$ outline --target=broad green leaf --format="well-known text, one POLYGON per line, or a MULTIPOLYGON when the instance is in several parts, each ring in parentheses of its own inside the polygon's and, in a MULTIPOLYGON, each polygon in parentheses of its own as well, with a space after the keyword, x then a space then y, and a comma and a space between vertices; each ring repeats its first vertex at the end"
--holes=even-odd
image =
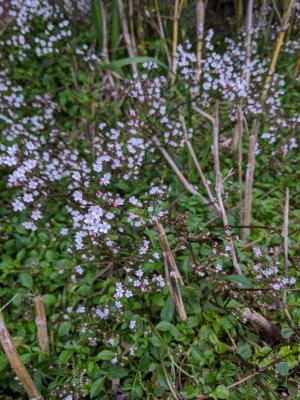
POLYGON ((59 356, 58 360, 60 364, 64 364, 71 358, 73 354, 73 350, 64 350, 59 356))
POLYGON ((252 350, 249 344, 247 343, 240 343, 242 344, 238 344, 238 353, 242 358, 246 360, 250 358, 252 355, 252 350))
POLYGON ((157 330, 165 332, 165 331, 169 331, 173 329, 174 327, 175 326, 170 323, 171 322, 165 321, 163 321, 159 322, 156 326, 157 330))
POLYGON ((118 365, 111 365, 108 369, 108 378, 111 380, 117 378, 122 378, 127 376, 128 374, 128 372, 122 367, 118 365))
POLYGON ((101 48, 102 44, 103 32, 102 22, 101 13, 100 1, 98 0, 91 0, 92 18, 93 23, 95 28, 95 34, 99 48, 101 48))
POLYGON ((214 399, 228 399, 229 397, 229 389, 223 385, 219 385, 211 394, 214 399))
POLYGON ((226 277, 226 279, 233 283, 237 283, 239 284, 241 288, 254 288, 254 284, 251 281, 251 280, 246 277, 241 275, 236 274, 234 275, 230 275, 226 277))
POLYGON ((99 394, 102 388, 104 383, 105 377, 101 377, 94 381, 92 385, 90 390, 90 394, 91 398, 93 398, 99 394))
POLYGON ((169 69, 167 65, 161 61, 156 59, 152 57, 142 56, 138 56, 134 57, 129 57, 114 61, 110 63, 105 63, 101 62, 100 65, 103 69, 108 69, 112 70, 117 69, 117 70, 127 66, 130 65, 136 64, 140 64, 152 62, 167 70, 169 69))
POLYGON ((50 294, 46 294, 44 295, 43 296, 43 300, 46 305, 52 305, 56 304, 57 299, 54 295, 50 294))
POLYGON ((109 350, 105 350, 101 351, 96 357, 97 362, 99 360, 105 360, 109 361, 113 359, 115 355, 114 352, 113 352, 109 350))
POLYGON ((65 321, 61 323, 59 327, 58 334, 59 336, 63 336, 67 334, 69 331, 71 327, 71 322, 67 321, 65 321))
POLYGON ((283 376, 287 376, 289 371, 289 364, 286 362, 281 362, 276 365, 276 371, 277 371, 279 375, 283 376))
POLYGON ((169 296, 166 301, 161 311, 161 319, 169 322, 173 319, 175 308, 174 302, 171 296, 169 296))
POLYGON ((30 274, 26 272, 22 273, 21 273, 19 277, 20 283, 23 284, 21 285, 30 289, 32 289, 33 284, 33 280, 30 274))

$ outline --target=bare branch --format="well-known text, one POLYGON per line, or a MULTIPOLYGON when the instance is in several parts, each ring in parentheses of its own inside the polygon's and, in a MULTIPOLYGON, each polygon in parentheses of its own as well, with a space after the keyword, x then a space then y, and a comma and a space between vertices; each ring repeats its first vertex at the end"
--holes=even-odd
MULTIPOLYGON (((247 167, 246 173, 245 190, 244 207, 243 214, 242 225, 247 226, 251 225, 252 201, 254 176, 255 166, 255 156, 256 144, 257 136, 259 128, 259 124, 256 120, 254 123, 253 130, 249 138, 248 162, 247 167)), ((250 232, 250 228, 242 228, 242 239, 246 239, 250 232)))
POLYGON ((188 138, 188 134, 184 118, 181 114, 180 119, 180 120, 182 124, 185 137, 185 141, 188 149, 191 155, 197 170, 202 183, 207 193, 210 202, 215 208, 217 212, 221 212, 215 198, 212 193, 209 185, 202 170, 200 163, 195 153, 192 145, 188 138))
POLYGON ((156 135, 155 134, 152 138, 153 141, 158 148, 161 153, 170 166, 177 176, 183 185, 191 194, 199 196, 202 200, 205 205, 209 205, 209 201, 202 196, 187 180, 176 165, 166 150, 164 149, 156 135))
POLYGON ((49 346, 48 337, 47 326, 47 322, 44 305, 43 300, 41 296, 35 296, 33 299, 35 311, 36 319, 37 333, 39 345, 42 351, 46 353, 49 353, 49 346))
MULTIPOLYGON (((129 56, 132 57, 136 56, 136 50, 132 41, 129 31, 125 13, 124 9, 123 0, 118 0, 118 6, 119 12, 122 28, 124 39, 127 49, 129 56)), ((135 64, 133 64, 132 67, 134 72, 137 72, 137 68, 135 64)))
POLYGON ((187 316, 185 310, 184 304, 181 296, 179 284, 183 285, 183 280, 180 273, 170 247, 163 227, 160 223, 156 222, 155 226, 160 238, 163 254, 164 263, 166 280, 168 284, 170 292, 176 307, 178 313, 181 320, 186 320, 187 316))
POLYGON ((230 251, 233 265, 237 273, 238 274, 243 275, 237 258, 233 241, 230 228, 228 222, 227 216, 224 205, 222 197, 222 193, 223 189, 221 173, 220 169, 219 152, 219 105, 217 101, 216 108, 216 114, 214 119, 213 128, 213 149, 214 163, 216 179, 216 194, 218 203, 221 213, 224 227, 226 236, 228 240, 230 247, 230 251))
POLYGON ((30 375, 25 367, 22 362, 19 356, 13 343, 10 335, 6 327, 3 315, 0 309, 0 340, 1 344, 11 366, 14 371, 27 394, 30 400, 43 400, 43 397, 35 386, 30 375))

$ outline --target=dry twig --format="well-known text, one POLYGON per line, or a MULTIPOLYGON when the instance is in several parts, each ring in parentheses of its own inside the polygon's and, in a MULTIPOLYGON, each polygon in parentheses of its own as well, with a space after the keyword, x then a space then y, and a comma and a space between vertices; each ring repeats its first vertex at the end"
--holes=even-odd
POLYGON ((47 322, 44 305, 43 300, 41 296, 35 296, 33 299, 35 311, 36 318, 35 320, 37 328, 37 333, 39 345, 42 351, 46 353, 49 353, 49 345, 47 327, 47 322))
POLYGON ((204 204, 207 205, 209 204, 209 201, 205 198, 194 188, 192 184, 189 183, 177 166, 173 160, 168 153, 161 144, 157 136, 155 134, 152 138, 153 141, 165 159, 177 176, 187 191, 194 195, 200 196, 204 204))
MULTIPOLYGON (((256 144, 257 136, 259 128, 259 124, 256 120, 254 123, 253 130, 249 138, 248 162, 247 167, 246 173, 245 188, 245 195, 244 202, 243 213, 242 226, 248 226, 251 224, 252 202, 254 176, 255 164, 255 156, 256 144)), ((250 228, 246 227, 242 229, 242 239, 246 239, 250 232, 250 228)))
POLYGON ((35 386, 30 375, 25 367, 22 362, 19 356, 13 343, 10 335, 6 327, 3 315, 0 309, 0 340, 1 344, 11 366, 28 396, 30 400, 43 400, 43 397, 35 386))
MULTIPOLYGON (((118 6, 119 12, 122 28, 124 39, 127 49, 129 56, 132 57, 136 56, 137 53, 131 38, 129 31, 125 13, 124 9, 123 0, 118 0, 118 6)), ((137 68, 135 64, 132 64, 133 72, 137 72, 137 68)))
POLYGON ((188 138, 188 134, 184 118, 181 114, 180 119, 184 132, 185 140, 188 150, 191 155, 197 170, 202 183, 207 193, 210 202, 215 208, 219 214, 220 210, 215 198, 212 193, 209 185, 202 170, 200 163, 196 155, 192 145, 188 138))
POLYGON ((281 50, 284 40, 286 32, 288 28, 290 17, 295 4, 296 0, 289 0, 288 4, 282 18, 281 29, 278 37, 277 40, 270 65, 265 82, 265 86, 264 90, 262 94, 262 98, 264 101, 266 97, 268 92, 269 86, 271 82, 273 74, 274 74, 277 62, 278 61, 281 50))
POLYGON ((230 228, 229 227, 228 220, 223 201, 222 196, 223 187, 222 182, 222 178, 220 169, 219 152, 219 104, 217 101, 216 106, 216 111, 215 116, 213 119, 213 149, 214 163, 216 179, 216 194, 217 200, 221 213, 224 227, 227 238, 229 243, 231 256, 233 265, 237 273, 238 274, 243 275, 237 258, 233 241, 230 228))
POLYGON ((165 270, 166 279, 168 284, 171 295, 173 299, 180 318, 185 321, 187 318, 183 301, 181 296, 179 284, 183 285, 183 280, 180 273, 170 247, 163 227, 160 223, 156 222, 155 226, 160 238, 163 254, 165 270))

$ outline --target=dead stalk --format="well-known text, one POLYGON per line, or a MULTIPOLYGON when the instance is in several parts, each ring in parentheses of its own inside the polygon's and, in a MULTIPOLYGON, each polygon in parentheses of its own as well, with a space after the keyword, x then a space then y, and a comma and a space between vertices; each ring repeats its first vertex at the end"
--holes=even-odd
POLYGON ((39 345, 42 351, 46 353, 49 353, 49 343, 48 339, 47 322, 44 305, 43 300, 41 296, 35 296, 33 299, 35 311, 36 319, 37 333, 39 345))
POLYGON ((135 53, 137 56, 137 49, 135 36, 134 27, 134 8, 132 0, 129 0, 128 4, 129 12, 129 18, 130 36, 133 48, 135 49, 135 53))
POLYGON ((243 14, 243 0, 236 0, 236 19, 237 29, 239 29, 241 25, 241 22, 243 14))
POLYGON ((180 272, 177 266, 170 247, 163 227, 160 223, 156 222, 156 229, 159 235, 161 241, 162 247, 167 256, 169 265, 170 265, 170 269, 174 272, 176 277, 183 286, 183 280, 181 276, 180 272))
MULTIPOLYGON (((118 6, 122 29, 125 43, 127 48, 128 54, 131 58, 132 57, 136 56, 136 50, 132 41, 132 39, 129 32, 128 26, 124 9, 123 0, 118 0, 118 6)), ((132 68, 134 72, 137 72, 137 68, 135 64, 132 64, 132 68)))
POLYGON ((271 323, 264 317, 260 314, 255 311, 256 310, 252 310, 249 308, 245 308, 241 311, 243 318, 252 322, 264 331, 273 337, 279 339, 281 338, 281 333, 280 328, 275 325, 271 323))
POLYGON ((299 73, 300 69, 300 48, 297 53, 297 58, 295 68, 293 75, 293 78, 296 79, 299 73))
POLYGON ((284 241, 284 258, 285 276, 287 279, 288 275, 288 234, 289 214, 289 188, 286 188, 285 200, 284 215, 283 235, 284 241))
POLYGON ((11 366, 28 396, 30 400, 43 400, 43 397, 35 386, 30 375, 24 365, 23 365, 14 345, 13 345, 11 337, 6 327, 3 315, 0 309, 0 338, 1 344, 11 366))
POLYGON ((216 111, 215 116, 213 119, 213 149, 214 163, 216 179, 216 192, 217 200, 221 213, 226 236, 229 243, 232 261, 234 267, 237 273, 238 274, 243 275, 237 258, 233 241, 230 229, 228 225, 228 221, 222 197, 222 193, 223 189, 221 172, 220 172, 219 149, 219 105, 217 101, 216 106, 216 111))
POLYGON ((161 364, 164 376, 170 391, 171 392, 174 399, 176 400, 180 400, 182 399, 180 395, 179 394, 173 386, 172 382, 170 380, 166 369, 164 364, 163 359, 164 358, 160 357, 161 361, 161 364))
POLYGON ((269 86, 271 82, 273 74, 275 71, 276 66, 281 50, 284 41, 285 35, 289 25, 289 22, 292 11, 295 4, 296 0, 289 0, 288 4, 282 18, 281 28, 276 44, 273 54, 268 73, 267 74, 265 82, 265 86, 262 95, 262 97, 263 101, 266 97, 268 92, 269 86))
POLYGON ((238 151, 238 172, 239 188, 240 208, 240 217, 241 225, 243 224, 242 220, 243 216, 243 130, 242 111, 240 107, 238 110, 238 117, 239 123, 238 121, 239 129, 239 133, 238 131, 239 136, 238 141, 239 146, 238 151))
MULTIPOLYGON (((251 223, 252 206, 253 188, 254 177, 255 165, 255 153, 257 136, 259 127, 259 124, 256 120, 254 123, 253 130, 249 138, 248 162, 247 167, 246 173, 245 188, 245 194, 243 211, 243 215, 242 226, 249 226, 251 223)), ((242 228, 242 239, 246 239, 250 232, 250 228, 242 228)))
MULTIPOLYGON (((220 170, 219 151, 219 105, 217 102, 215 117, 212 116, 200 109, 196 107, 193 109, 206 118, 212 123, 213 127, 213 151, 214 161, 216 180, 216 192, 218 204, 220 209, 226 236, 230 246, 230 250, 232 262, 236 272, 240 275, 243 275, 236 254, 234 244, 231 233, 222 197, 222 179, 220 170)), ((242 309, 242 315, 246 318, 265 331, 275 337, 281 337, 280 333, 280 329, 276 326, 272 324, 264 317, 259 314, 255 311, 248 308, 242 309)))
POLYGON ((253 13, 253 0, 248 0, 247 11, 246 28, 245 49, 246 53, 245 74, 246 86, 248 90, 250 79, 250 65, 252 49, 252 35, 253 13))
POLYGON ((205 11, 205 1, 203 0, 198 0, 196 6, 196 19, 197 39, 197 60, 200 66, 202 55, 203 40, 204 34, 205 11))
MULTIPOLYGON (((250 66, 252 50, 252 35, 253 13, 253 0, 248 0, 247 10, 246 27, 246 34, 244 46, 245 48, 245 68, 242 73, 242 79, 245 80, 246 91, 248 91, 250 80, 250 66)), ((237 145, 242 138, 243 132, 242 133, 243 126, 241 116, 242 109, 244 101, 240 100, 238 105, 237 116, 237 121, 232 141, 232 149, 236 149, 237 145)))
POLYGON ((167 44, 163 25, 159 7, 158 2, 158 0, 155 0, 155 4, 156 12, 158 23, 159 34, 161 38, 163 41, 167 59, 169 67, 172 68, 172 60, 169 49, 167 44))
POLYGON ((173 255, 165 233, 163 227, 160 223, 156 222, 155 226, 160 238, 164 261, 165 271, 166 280, 168 284, 170 292, 181 320, 186 320, 187 316, 186 315, 184 304, 181 297, 180 288, 179 284, 183 285, 183 280, 180 273, 173 255))
POLYGON ((189 192, 194 195, 200 196, 205 205, 209 204, 208 200, 203 197, 186 179, 181 172, 172 159, 168 153, 162 146, 159 140, 155 134, 152 138, 153 141, 165 159, 179 179, 188 192, 189 192))
POLYGON ((202 183, 207 193, 210 202, 214 207, 219 214, 220 210, 215 198, 212 193, 209 185, 202 170, 200 163, 195 153, 192 145, 188 138, 188 134, 184 118, 181 114, 180 119, 180 120, 182 124, 184 132, 185 140, 189 153, 190 153, 195 165, 202 183))
POLYGON ((175 0, 174 10, 173 19, 173 30, 172 51, 172 80, 176 80, 175 79, 177 68, 176 55, 178 43, 178 38, 179 22, 180 16, 185 0, 175 0))
MULTIPOLYGON (((285 278, 288 278, 288 236, 289 214, 289 188, 286 188, 285 199, 284 213, 283 236, 283 242, 284 262, 284 266, 285 278)), ((287 304, 287 289, 284 289, 283 300, 283 306, 285 310, 285 313, 287 317, 291 323, 292 319, 288 311, 287 304)))

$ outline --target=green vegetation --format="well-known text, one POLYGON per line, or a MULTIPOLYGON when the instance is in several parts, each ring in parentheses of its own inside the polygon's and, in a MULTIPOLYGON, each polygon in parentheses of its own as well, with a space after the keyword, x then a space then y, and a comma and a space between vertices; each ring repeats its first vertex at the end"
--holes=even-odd
POLYGON ((121 1, 61 2, 54 6, 52 2, 31 0, 25 3, 1 1, 0 50, 2 61, 0 72, 0 166, 1 170, 0 235, 0 305, 5 324, 0 319, 0 399, 130 400, 141 399, 227 399, 236 400, 300 398, 300 334, 299 243, 300 235, 299 104, 299 51, 300 1, 276 2, 249 2, 248 10, 199 1, 121 1), (39 395, 31 395, 12 369, 5 348, 5 325, 39 395), (39 296, 45 309, 47 334, 36 306, 39 296), (218 29, 222 13, 229 17, 224 29, 218 29))

